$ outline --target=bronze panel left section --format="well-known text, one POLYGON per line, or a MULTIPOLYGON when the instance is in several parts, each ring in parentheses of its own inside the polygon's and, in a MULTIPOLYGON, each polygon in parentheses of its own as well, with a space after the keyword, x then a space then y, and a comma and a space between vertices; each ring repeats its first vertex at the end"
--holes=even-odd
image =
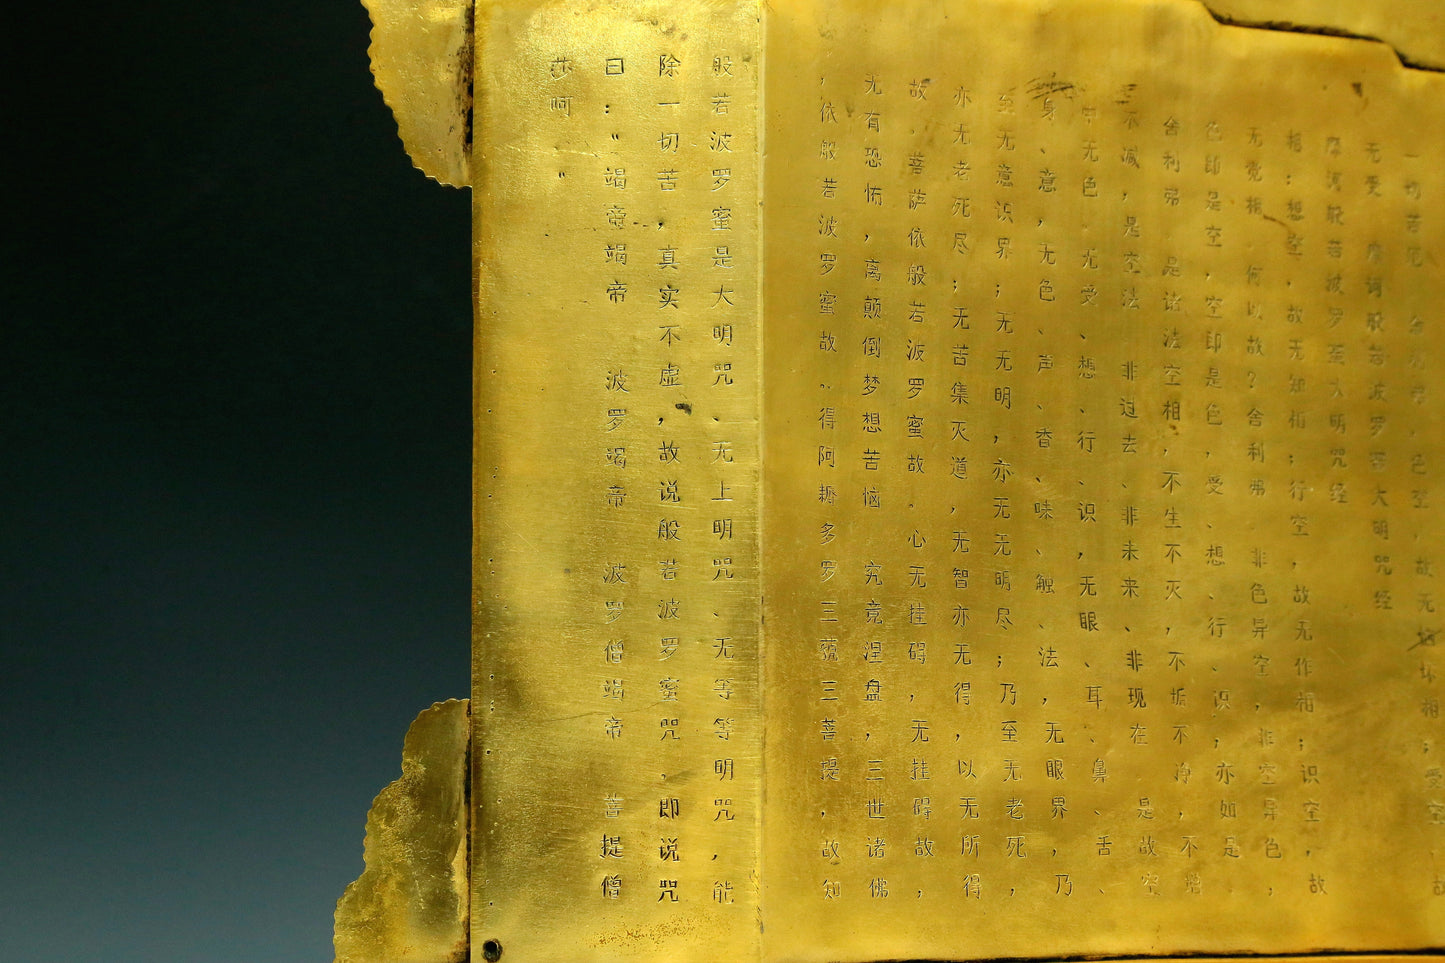
POLYGON ((512 959, 709 960, 757 955, 756 883, 761 757, 758 679, 758 424, 757 7, 741 3, 622 3, 595 5, 531 2, 486 4, 477 11, 476 126, 472 159, 476 277, 473 704, 474 732, 473 944, 512 959))

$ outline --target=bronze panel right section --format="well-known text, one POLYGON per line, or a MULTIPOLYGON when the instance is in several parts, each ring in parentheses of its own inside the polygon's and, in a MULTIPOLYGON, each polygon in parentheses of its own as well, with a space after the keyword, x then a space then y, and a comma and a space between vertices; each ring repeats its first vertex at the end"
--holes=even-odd
POLYGON ((877 3, 789 3, 765 20, 764 357, 765 802, 762 906, 766 957, 796 960, 1412 950, 1445 939, 1445 782, 1440 763, 1439 522, 1442 80, 1406 69, 1380 44, 1219 26, 1194 3, 877 3))

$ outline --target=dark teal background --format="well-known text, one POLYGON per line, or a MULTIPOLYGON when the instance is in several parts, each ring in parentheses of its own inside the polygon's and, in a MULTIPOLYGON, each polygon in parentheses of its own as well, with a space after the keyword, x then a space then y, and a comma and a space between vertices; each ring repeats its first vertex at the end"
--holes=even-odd
POLYGON ((466 695, 468 682, 469 266, 468 196, 413 171, 367 69, 368 16, 355 0, 156 3, 16 7, 5 34, 10 80, 1 113, 7 146, 0 319, 0 961, 329 961, 333 903, 360 870, 363 823, 372 795, 398 774, 401 739, 412 716, 435 700, 466 695))

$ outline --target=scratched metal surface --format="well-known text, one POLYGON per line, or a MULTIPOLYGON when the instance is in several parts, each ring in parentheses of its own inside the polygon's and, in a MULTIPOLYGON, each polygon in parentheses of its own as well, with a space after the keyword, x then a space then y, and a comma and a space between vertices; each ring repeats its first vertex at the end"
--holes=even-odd
POLYGON ((1438 70, 1445 69, 1445 7, 1434 0, 1395 0, 1379 3, 1364 3, 1357 0, 1207 0, 1206 6, 1226 22, 1372 38, 1391 45, 1407 63, 1438 70))

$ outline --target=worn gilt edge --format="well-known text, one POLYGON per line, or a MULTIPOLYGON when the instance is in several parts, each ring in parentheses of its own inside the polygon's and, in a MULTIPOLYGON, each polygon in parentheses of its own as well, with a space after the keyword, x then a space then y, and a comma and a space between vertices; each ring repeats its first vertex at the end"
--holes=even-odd
POLYGON ((469 960, 471 804, 469 700, 439 702, 420 713, 407 730, 401 761, 401 775, 378 793, 367 815, 363 871, 337 902, 333 938, 336 963, 465 963, 469 960))
POLYGON ((1434 949, 1393 951, 1385 949, 1340 952, 1336 951, 1303 952, 1295 954, 1245 954, 1233 955, 1178 953, 1119 955, 1104 955, 1090 954, 1037 957, 1012 956, 994 957, 907 958, 879 957, 870 963, 1438 963, 1445 955, 1445 947, 1434 949))
POLYGON ((1432 52, 1422 49, 1409 54, 1391 41, 1381 36, 1375 36, 1330 24, 1303 24, 1281 19, 1255 19, 1225 12, 1215 8, 1220 5, 1207 0, 1199 0, 1200 4, 1215 21, 1224 26, 1322 36, 1378 43, 1388 48, 1404 68, 1432 72, 1445 72, 1445 51, 1432 52))
POLYGON ((1445 955, 1445 948, 1436 949, 1391 951, 1384 949, 1340 952, 1336 951, 1303 952, 1294 954, 1246 954, 1232 955, 1176 953, 1121 955, 1093 955, 1089 954, 1043 957, 959 957, 946 959, 879 958, 870 963, 1438 963, 1445 955))
POLYGON ((472 0, 361 0, 372 21, 368 53, 374 81, 394 117, 401 140, 415 167, 431 178, 450 187, 470 186, 475 11, 472 0))

